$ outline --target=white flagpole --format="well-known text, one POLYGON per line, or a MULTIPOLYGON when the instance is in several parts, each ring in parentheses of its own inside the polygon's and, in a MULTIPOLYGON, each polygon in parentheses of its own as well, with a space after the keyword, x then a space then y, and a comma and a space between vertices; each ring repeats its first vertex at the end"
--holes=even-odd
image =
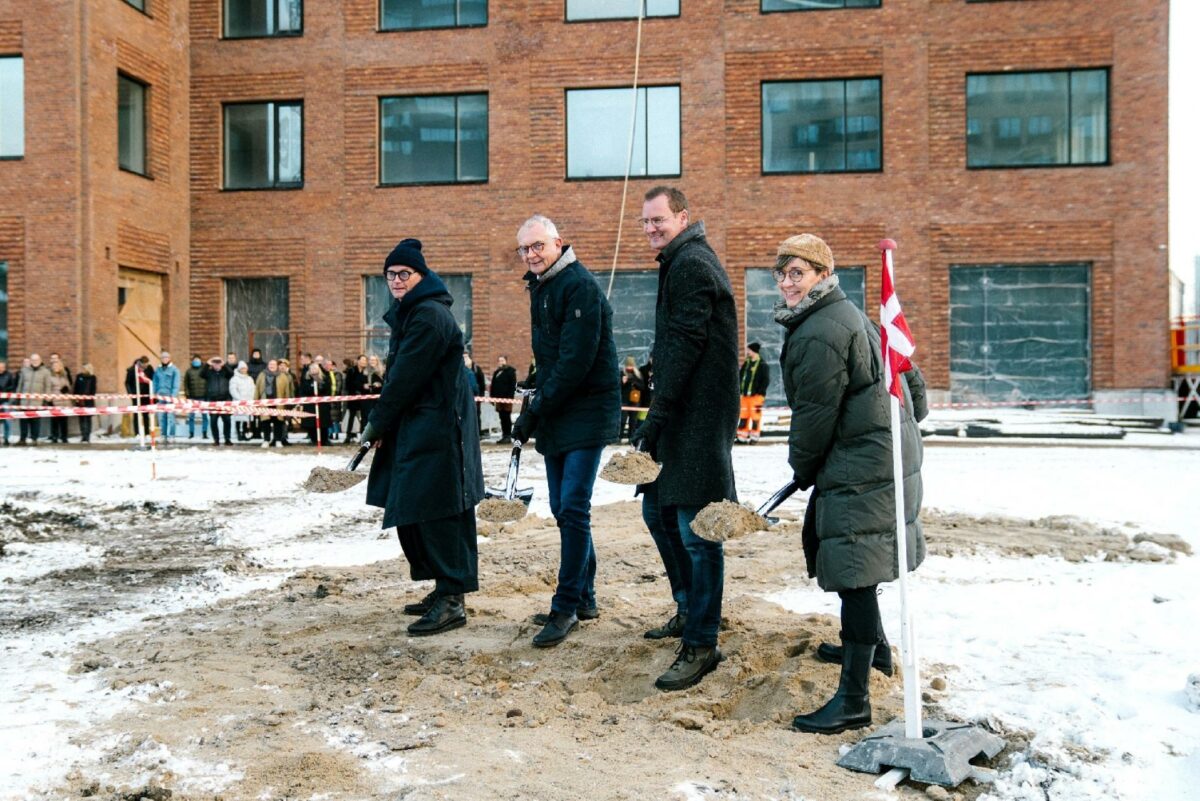
MULTIPOLYGON (((916 652, 914 622, 908 594, 907 536, 905 514, 901 433, 900 401, 896 394, 889 394, 891 417, 891 432, 895 506, 897 551, 901 612, 901 659, 904 675, 905 735, 911 739, 922 739, 922 715, 919 666, 916 652)), ((886 269, 889 274, 894 291, 894 276, 891 250, 887 248, 884 252, 886 269)), ((895 380, 904 380, 899 374, 895 380)))

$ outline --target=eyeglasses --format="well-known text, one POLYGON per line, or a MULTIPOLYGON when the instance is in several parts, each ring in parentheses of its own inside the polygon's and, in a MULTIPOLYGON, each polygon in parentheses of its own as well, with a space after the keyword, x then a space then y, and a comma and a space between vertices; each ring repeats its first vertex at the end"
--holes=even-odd
POLYGON ((515 249, 516 254, 523 259, 531 252, 537 255, 541 255, 547 243, 543 241, 538 241, 526 246, 520 246, 515 249))
POLYGON ((396 282, 407 282, 413 274, 413 271, 409 270, 402 270, 396 271, 390 270, 386 270, 384 276, 389 283, 396 282))
POLYGON ((795 268, 787 271, 780 269, 772 269, 772 276, 777 284, 782 284, 786 279, 790 279, 794 285, 801 282, 808 273, 816 274, 817 270, 807 270, 799 268, 795 268))
POLYGON ((639 218, 637 222, 644 228, 649 224, 655 228, 660 228, 664 223, 673 218, 673 217, 656 216, 651 218, 639 218))

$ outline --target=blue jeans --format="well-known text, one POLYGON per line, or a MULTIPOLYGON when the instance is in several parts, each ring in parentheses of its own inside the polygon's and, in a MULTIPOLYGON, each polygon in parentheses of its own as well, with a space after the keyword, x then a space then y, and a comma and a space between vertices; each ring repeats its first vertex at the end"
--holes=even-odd
POLYGON ((662 507, 661 514, 675 513, 682 542, 690 558, 692 579, 688 595, 689 613, 682 636, 683 642, 690 645, 704 647, 716 646, 721 614, 723 590, 723 544, 702 539, 692 532, 691 523, 703 507, 681 507, 662 507))
POLYGON ((598 446, 594 448, 574 450, 562 454, 545 456, 545 461, 551 509, 560 530, 560 564, 557 587, 551 605, 552 611, 572 615, 578 608, 595 606, 594 582, 596 571, 596 559, 591 536, 590 517, 591 498, 603 448, 598 446))
POLYGON ((176 431, 176 420, 173 412, 160 412, 157 414, 158 420, 158 425, 161 436, 165 438, 174 438, 176 431))
POLYGON ((658 503, 658 490, 656 482, 643 487, 642 516, 645 523, 657 548, 668 578, 672 596, 677 606, 677 613, 686 618, 688 614, 688 594, 691 583, 691 561, 680 536, 676 514, 663 515, 658 503))
POLYGON ((208 429, 209 419, 207 414, 194 412, 188 414, 187 421, 189 439, 194 436, 195 426, 195 420, 198 413, 202 423, 202 438, 207 438, 208 434, 208 429))

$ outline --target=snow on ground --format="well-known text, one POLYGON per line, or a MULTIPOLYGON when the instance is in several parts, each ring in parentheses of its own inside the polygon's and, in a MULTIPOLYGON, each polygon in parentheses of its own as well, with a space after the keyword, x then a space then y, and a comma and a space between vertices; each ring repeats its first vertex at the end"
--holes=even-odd
MULTIPOLYGON (((1200 671, 1200 642, 1193 635, 1200 608, 1195 557, 1164 565, 957 556, 930 559, 913 580, 921 652, 928 674, 946 675, 951 685, 943 703, 948 712, 1039 733, 1033 748, 1039 759, 1008 773, 993 795, 1005 799, 1051 798, 1185 798, 1200 784, 1200 715, 1185 711, 1182 692, 1188 673, 1200 671), (1078 747, 1100 755, 1095 763, 1079 757, 1078 747)), ((0 797, 13 797, 62 775, 83 752, 67 739, 129 704, 132 693, 102 693, 88 675, 68 672, 87 642, 138 626, 144 616, 168 614, 277 584, 306 566, 360 564, 398 556, 394 537, 380 533, 377 518, 364 511, 365 484, 329 496, 305 493, 299 487, 313 466, 344 467, 347 451, 295 453, 201 446, 166 450, 155 456, 158 481, 151 481, 151 454, 116 450, 9 449, 0 463, 0 495, 34 512, 71 505, 78 512, 149 501, 214 515, 219 524, 205 534, 214 548, 236 548, 269 569, 250 578, 222 571, 219 565, 146 592, 133 604, 96 616, 78 616, 44 630, 0 635, 0 752, 7 756, 0 774, 0 797)), ((1192 489, 1200 462, 1200 433, 1170 437, 1147 435, 1075 446, 989 443, 927 446, 924 475, 926 508, 1024 518, 1067 515, 1125 530, 1180 534, 1200 551, 1200 494, 1192 489)), ((59 542, 10 544, 0 562, 0 588, 97 562, 103 556, 90 546, 59 542)), ((741 500, 757 505, 790 479, 784 444, 735 448, 734 459, 741 500)), ((524 456, 519 485, 535 488, 532 512, 548 516, 544 464, 531 448, 524 456)), ((837 597, 799 589, 779 593, 771 599, 797 612, 837 612, 837 597)), ((510 451, 488 448, 483 461, 488 485, 501 486, 510 451)), ((632 489, 598 480, 594 505, 632 498, 632 489)), ((890 587, 881 598, 890 638, 898 643, 897 593, 890 587)), ((210 767, 213 788, 221 786, 221 767, 210 767)), ((782 508, 800 511, 804 498, 795 498, 782 508)))

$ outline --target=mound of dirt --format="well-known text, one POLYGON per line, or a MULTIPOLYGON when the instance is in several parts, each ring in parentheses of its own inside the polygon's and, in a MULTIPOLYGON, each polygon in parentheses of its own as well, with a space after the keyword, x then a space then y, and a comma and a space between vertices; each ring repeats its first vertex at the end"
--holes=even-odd
POLYGON ((767 521, 753 510, 733 501, 723 501, 706 505, 694 519, 691 526, 694 533, 706 540, 720 542, 752 532, 766 530, 768 526, 767 521))
POLYGON ((481 520, 497 523, 511 522, 523 518, 527 512, 527 508, 521 500, 511 500, 500 498, 487 498, 478 505, 476 514, 481 520))
POLYGON ((336 470, 318 466, 312 469, 308 478, 303 485, 304 489, 311 492, 324 493, 340 492, 355 486, 367 478, 367 472, 352 472, 345 470, 336 470))
POLYGON ((632 451, 625 453, 618 453, 613 455, 598 476, 608 481, 619 484, 634 485, 649 483, 657 479, 661 468, 645 453, 637 451, 632 451))

